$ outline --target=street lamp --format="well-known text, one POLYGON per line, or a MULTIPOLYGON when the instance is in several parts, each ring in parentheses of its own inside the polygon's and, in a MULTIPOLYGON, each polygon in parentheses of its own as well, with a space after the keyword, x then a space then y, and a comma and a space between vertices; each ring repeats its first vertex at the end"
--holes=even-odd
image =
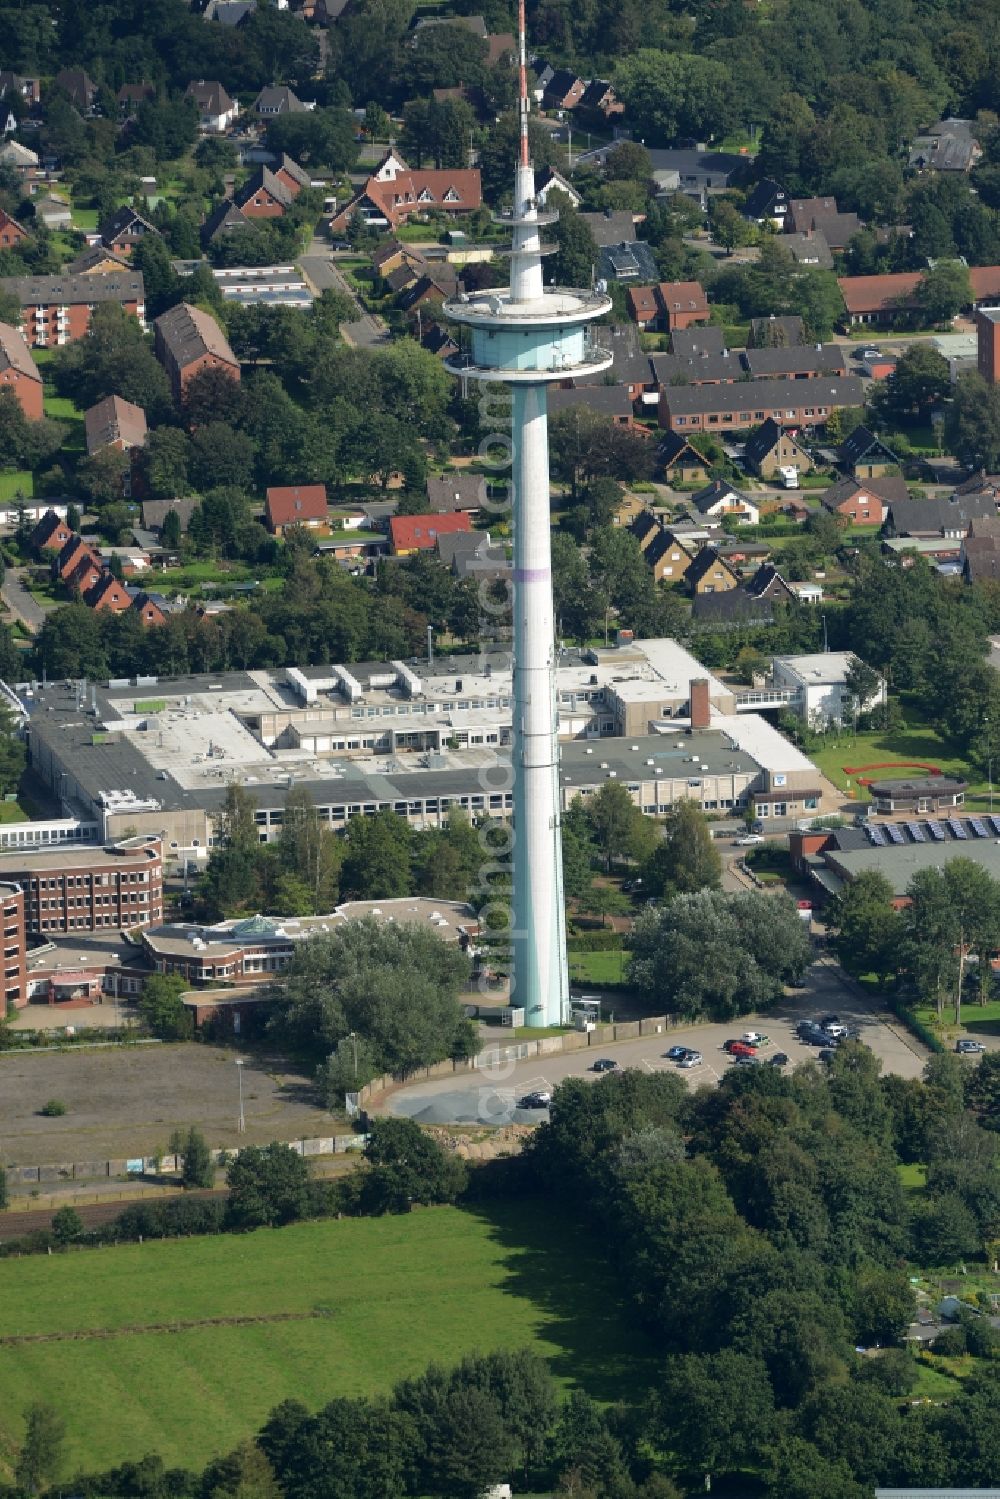
POLYGON ((246 1130, 243 1097, 242 1072, 244 1065, 244 1059, 236 1058, 235 1063, 238 1070, 239 1088, 239 1109, 238 1132, 242 1134, 246 1130))

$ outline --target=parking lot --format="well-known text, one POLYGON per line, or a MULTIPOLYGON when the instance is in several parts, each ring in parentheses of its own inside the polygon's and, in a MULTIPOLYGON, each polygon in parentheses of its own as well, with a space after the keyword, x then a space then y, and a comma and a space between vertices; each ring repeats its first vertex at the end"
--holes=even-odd
POLYGON ((835 1013, 845 1025, 859 1027, 862 1039, 882 1062, 883 1070, 907 1077, 919 1077, 929 1053, 893 1017, 872 1009, 841 977, 835 964, 823 960, 810 968, 804 986, 764 1015, 750 1015, 722 1023, 711 1022, 673 1028, 663 1033, 605 1047, 503 1063, 491 1069, 399 1089, 387 1096, 378 1110, 432 1124, 531 1123, 546 1117, 544 1111, 520 1109, 517 1102, 532 1092, 551 1092, 568 1077, 582 1077, 595 1082, 602 1074, 591 1069, 598 1057, 609 1056, 621 1067, 641 1068, 648 1072, 676 1072, 689 1088, 715 1083, 735 1063, 723 1049, 725 1041, 752 1029, 764 1033, 770 1043, 758 1053, 764 1059, 777 1052, 787 1053, 790 1070, 818 1057, 818 1048, 802 1044, 794 1031, 798 1021, 835 1013), (678 1044, 701 1051, 702 1064, 683 1069, 664 1054, 678 1044))

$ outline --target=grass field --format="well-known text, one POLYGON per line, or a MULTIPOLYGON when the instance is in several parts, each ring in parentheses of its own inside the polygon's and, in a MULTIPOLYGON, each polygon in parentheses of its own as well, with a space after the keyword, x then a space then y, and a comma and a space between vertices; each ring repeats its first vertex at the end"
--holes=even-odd
POLYGON ((591 951, 574 950, 570 944, 568 957, 571 980, 598 985, 618 984, 624 981, 627 970, 627 954, 621 950, 591 951))
POLYGON ((67 1469, 103 1466, 157 1450, 169 1464, 193 1465, 228 1449, 258 1426, 274 1403, 292 1395, 314 1407, 338 1395, 380 1391, 434 1361, 450 1363, 467 1351, 531 1345, 546 1358, 559 1381, 578 1384, 602 1400, 638 1396, 655 1375, 654 1359, 623 1318, 600 1246, 531 1205, 506 1205, 487 1214, 441 1208, 396 1218, 318 1222, 246 1235, 173 1241, 0 1262, 0 1455, 21 1436, 23 1409, 42 1390, 67 1420, 67 1469), (10 1345, 9 1338, 55 1332, 78 1335, 55 1341, 10 1345), (207 1319, 278 1318, 288 1319, 206 1327, 207 1319), (179 1321, 195 1325, 179 1330, 152 1330, 179 1321))
POLYGON ((905 1191, 911 1194, 922 1191, 926 1183, 926 1166, 921 1162, 899 1164, 896 1169, 898 1177, 905 1191))
MULTIPOLYGON (((933 764, 946 774, 953 774, 970 781, 970 792, 966 800, 980 805, 985 804, 986 787, 934 726, 918 719, 911 703, 905 703, 906 727, 887 733, 878 732, 860 733, 855 737, 847 730, 837 739, 832 736, 807 751, 809 757, 839 790, 855 798, 866 799, 867 791, 846 774, 846 767, 861 767, 882 762, 911 761, 933 764)), ((887 769, 882 775, 888 777, 893 773, 887 769)))
POLYGON ((65 421, 83 421, 83 412, 69 397, 62 397, 46 392, 44 399, 44 408, 46 416, 56 420, 65 421))
POLYGON ((30 471, 15 471, 0 472, 0 501, 11 501, 15 499, 19 491, 28 499, 33 497, 34 485, 33 476, 30 471))

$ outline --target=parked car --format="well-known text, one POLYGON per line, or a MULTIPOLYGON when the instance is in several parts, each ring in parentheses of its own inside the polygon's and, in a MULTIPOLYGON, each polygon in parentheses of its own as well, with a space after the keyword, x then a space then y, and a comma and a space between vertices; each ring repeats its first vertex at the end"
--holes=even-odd
POLYGON ((693 1067, 702 1064, 703 1060, 702 1053, 693 1050, 687 1052, 686 1055, 678 1060, 678 1066, 684 1068, 693 1067))
POLYGON ((829 1035, 819 1027, 816 1026, 800 1033, 800 1039, 804 1044, 828 1047, 831 1039, 829 1035))
POLYGON ((674 1061, 680 1061, 688 1052, 689 1048, 679 1045, 673 1045, 665 1054, 666 1059, 674 1061))
POLYGON ((735 846, 746 847, 761 845, 766 841, 762 834, 750 833, 739 837, 734 840, 735 846))
POLYGON ((822 1028, 828 1037, 839 1039, 847 1036, 847 1028, 839 1023, 826 1023, 822 1028))
POLYGON ((986 1048, 982 1042, 969 1038, 961 1038, 956 1041, 955 1048, 956 1052, 962 1054, 977 1054, 985 1052, 986 1048))
POLYGON ((748 1066, 746 1065, 756 1066, 763 1065, 762 1060, 755 1055, 751 1054, 749 1055, 739 1055, 734 1058, 734 1065, 739 1066, 748 1066))
POLYGON ((769 1065, 780 1067, 784 1067, 788 1065, 789 1059, 787 1055, 783 1052, 776 1052, 768 1060, 769 1065))
POLYGON ((741 1040, 747 1044, 759 1048, 769 1045, 769 1038, 764 1034, 753 1031, 748 1031, 743 1033, 741 1040))
POLYGON ((619 1065, 616 1060, 609 1058, 597 1058, 591 1065, 590 1070, 599 1073, 604 1073, 617 1070, 619 1065))
POLYGON ((836 1052, 830 1048, 823 1048, 818 1053, 818 1059, 822 1062, 828 1064, 832 1062, 836 1052))
POLYGON ((749 1044, 741 1041, 737 1041, 729 1049, 730 1055, 737 1058, 750 1056, 756 1058, 756 1048, 749 1044))
POLYGON ((552 1100, 551 1093, 543 1091, 526 1094, 520 1101, 517 1107, 528 1110, 537 1110, 549 1108, 552 1100))

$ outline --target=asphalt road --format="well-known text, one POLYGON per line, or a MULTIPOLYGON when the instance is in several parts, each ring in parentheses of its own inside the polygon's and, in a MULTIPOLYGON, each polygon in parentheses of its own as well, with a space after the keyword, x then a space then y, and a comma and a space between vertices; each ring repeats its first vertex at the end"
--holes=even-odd
POLYGON ((359 313, 356 319, 341 325, 341 332, 348 343, 362 347, 370 347, 385 343, 389 336, 382 321, 364 310, 349 283, 332 258, 328 247, 318 240, 314 240, 309 247, 310 253, 302 257, 299 264, 307 280, 318 293, 328 289, 336 290, 349 298, 359 313))
POLYGON ((551 1089, 570 1076, 598 1080, 590 1069, 597 1056, 608 1055, 622 1067, 637 1067, 649 1072, 676 1071, 690 1088, 716 1083, 733 1063, 721 1047, 727 1038, 739 1037, 744 1030, 757 1030, 769 1036, 771 1045, 760 1052, 763 1057, 783 1050, 794 1068, 816 1058, 816 1049, 799 1043, 793 1028, 800 1019, 836 1012, 842 1022, 860 1026, 863 1039, 882 1062, 884 1071, 911 1078, 920 1076, 929 1053, 890 1016, 874 1011, 844 979, 836 965, 824 958, 811 966, 802 990, 788 993, 784 1002, 764 1016, 745 1016, 736 1021, 688 1025, 656 1035, 586 1050, 499 1064, 495 1069, 400 1088, 384 1098, 374 1111, 415 1118, 421 1123, 492 1124, 537 1122, 546 1117, 545 1111, 519 1109, 516 1104, 525 1093, 551 1089), (700 1050, 703 1064, 689 1069, 679 1069, 663 1055, 669 1047, 680 1044, 700 1050))
POLYGON ((37 633, 44 623, 47 611, 31 596, 23 582, 24 568, 8 568, 0 592, 0 596, 7 607, 33 633, 37 633))

